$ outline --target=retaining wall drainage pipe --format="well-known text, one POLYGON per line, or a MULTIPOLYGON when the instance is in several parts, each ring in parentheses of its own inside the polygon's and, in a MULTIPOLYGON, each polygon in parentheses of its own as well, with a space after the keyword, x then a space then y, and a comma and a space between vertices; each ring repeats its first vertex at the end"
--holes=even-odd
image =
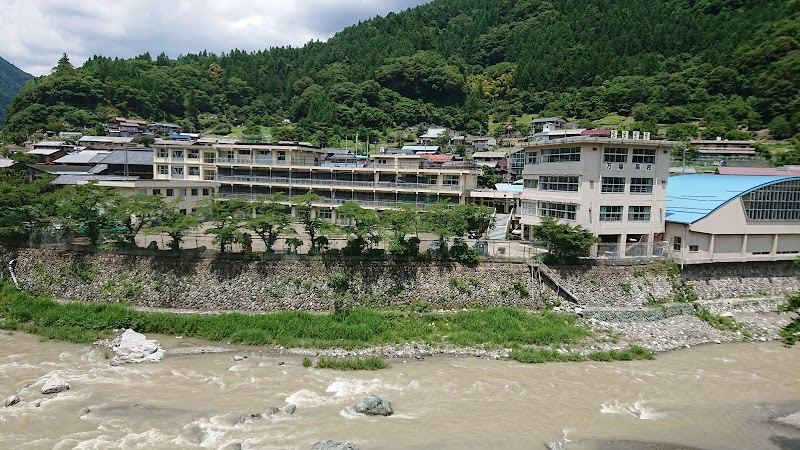
POLYGON ((8 264, 8 269, 14 284, 17 289, 20 289, 18 281, 14 271, 14 267, 16 263, 17 259, 12 259, 8 264))

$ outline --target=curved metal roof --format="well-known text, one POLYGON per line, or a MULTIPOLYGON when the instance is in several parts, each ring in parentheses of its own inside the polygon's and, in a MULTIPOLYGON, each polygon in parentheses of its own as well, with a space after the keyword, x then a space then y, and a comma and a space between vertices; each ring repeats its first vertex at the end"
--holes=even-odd
POLYGON ((800 180, 800 176, 759 176, 737 175, 698 174, 676 176, 669 178, 667 192, 666 221, 678 223, 692 224, 708 216, 717 209, 729 202, 754 190, 776 183, 793 180, 800 180))

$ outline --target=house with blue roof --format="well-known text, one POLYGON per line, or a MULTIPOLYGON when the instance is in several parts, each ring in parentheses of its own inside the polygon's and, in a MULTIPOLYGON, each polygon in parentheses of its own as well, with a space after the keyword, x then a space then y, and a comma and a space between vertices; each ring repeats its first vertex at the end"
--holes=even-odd
POLYGON ((800 253, 800 176, 765 176, 700 174, 676 176, 669 179, 665 220, 666 224, 665 238, 671 243, 670 255, 677 261, 687 264, 718 262, 776 261, 795 259, 800 253))

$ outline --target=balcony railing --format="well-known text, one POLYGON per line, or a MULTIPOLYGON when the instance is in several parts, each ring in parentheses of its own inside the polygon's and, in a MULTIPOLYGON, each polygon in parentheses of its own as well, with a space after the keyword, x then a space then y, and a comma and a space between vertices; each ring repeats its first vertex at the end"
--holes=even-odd
POLYGON ((379 189, 412 190, 427 190, 457 192, 461 190, 461 185, 444 185, 416 183, 380 182, 358 181, 334 180, 303 178, 273 177, 245 176, 229 176, 217 174, 216 180, 224 182, 253 183, 276 185, 293 185, 323 187, 359 187, 379 189))
MULTIPOLYGON (((410 205, 419 208, 424 208, 433 203, 429 202, 409 202, 397 201, 393 202, 389 201, 376 201, 353 199, 346 199, 324 198, 314 199, 313 205, 324 205, 339 206, 349 202, 354 202, 365 208, 374 208, 378 209, 395 208, 401 205, 410 205)), ((258 200, 261 195, 241 193, 219 193, 220 197, 227 199, 237 199, 258 200)), ((293 197, 286 197, 281 203, 290 203, 293 197)))

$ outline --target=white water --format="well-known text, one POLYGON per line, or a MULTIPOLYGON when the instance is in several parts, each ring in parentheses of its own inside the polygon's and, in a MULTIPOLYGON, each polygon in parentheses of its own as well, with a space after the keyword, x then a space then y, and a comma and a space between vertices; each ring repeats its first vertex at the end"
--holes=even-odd
MULTIPOLYGON (((800 411, 800 348, 785 349, 776 343, 713 345, 659 355, 656 361, 561 363, 533 365, 473 358, 436 357, 421 361, 392 360, 390 369, 371 372, 343 372, 302 367, 302 357, 264 355, 250 348, 244 361, 234 362, 231 354, 168 357, 158 364, 111 367, 100 348, 54 342, 41 342, 36 336, 0 333, 0 398, 16 393, 22 402, 0 410, 0 449, 217 448, 237 441, 245 448, 309 449, 315 441, 328 439, 355 441, 361 449, 498 448, 540 449, 546 442, 561 441, 570 449, 619 448, 677 448, 673 447, 625 447, 628 440, 666 443, 712 449, 777 449, 800 448, 800 431, 768 422, 770 418, 800 411), (366 417, 353 412, 353 406, 369 393, 384 394, 397 413, 390 417, 366 417), (61 374, 73 387, 69 391, 49 396, 41 395, 41 384, 53 373, 61 374), (289 404, 297 404, 297 412, 236 421, 238 418, 289 404)), ((164 346, 191 345, 192 341, 160 337, 164 346)))

